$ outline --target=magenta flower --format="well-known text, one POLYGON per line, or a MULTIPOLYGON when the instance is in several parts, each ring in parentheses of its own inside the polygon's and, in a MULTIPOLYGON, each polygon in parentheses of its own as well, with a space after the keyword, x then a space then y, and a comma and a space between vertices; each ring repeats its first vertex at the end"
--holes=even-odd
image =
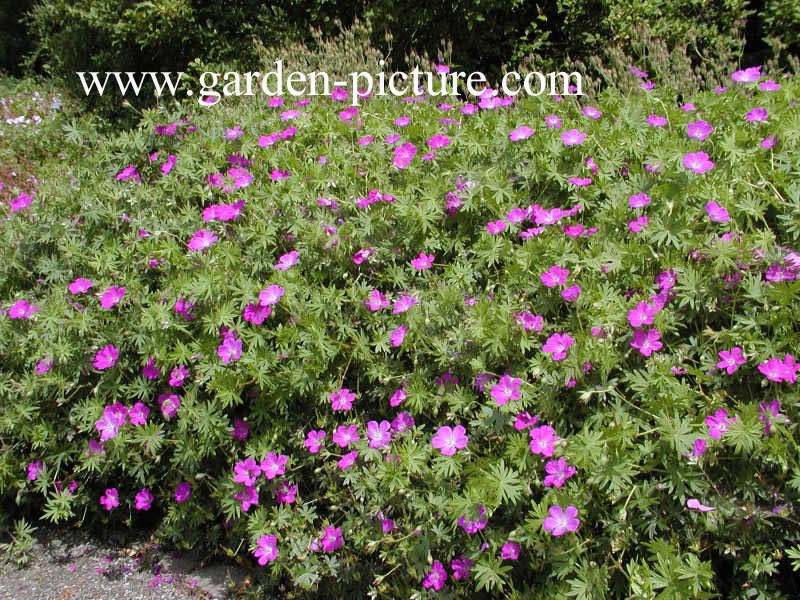
POLYGON ((552 536, 557 537, 562 535, 567 532, 573 532, 577 530, 580 524, 578 516, 578 509, 574 506, 570 505, 565 509, 560 506, 552 506, 549 508, 548 515, 543 521, 542 525, 544 530, 551 533, 552 536))
POLYGON ((272 314, 272 308, 269 306, 265 306, 261 304, 256 304, 250 303, 245 306, 242 315, 244 320, 255 325, 260 325, 272 314))
POLYGON ((441 134, 436 134, 430 138, 427 143, 429 147, 433 150, 443 148, 449 145, 451 141, 448 137, 441 134))
POLYGON ((718 354, 720 361, 716 363, 716 367, 720 369, 725 369, 728 375, 735 373, 738 367, 746 363, 746 361, 741 348, 737 346, 730 349, 719 351, 718 354))
POLYGON ((547 287, 550 288, 566 284, 566 281, 569 275, 570 271, 557 265, 553 265, 548 270, 541 274, 540 279, 543 284, 547 287))
POLYGON ((543 328, 544 322, 544 318, 539 315, 535 315, 526 311, 522 311, 514 313, 515 320, 517 324, 527 331, 539 331, 543 328))
POLYGON ((428 255, 423 253, 420 253, 417 258, 411 260, 411 265, 417 270, 426 270, 432 267, 435 257, 433 254, 428 255))
POLYGON ((488 523, 488 519, 486 515, 487 512, 485 506, 477 506, 477 518, 467 518, 467 515, 461 515, 457 521, 458 526, 462 528, 466 533, 472 535, 485 528, 488 523))
POLYGON ((400 314, 405 312, 411 308, 419 303, 419 300, 413 297, 406 294, 402 294, 400 298, 394 301, 392 314, 400 314))
POLYGON ((205 208, 202 214, 202 221, 208 221, 216 220, 223 221, 231 221, 237 219, 242 213, 245 200, 240 200, 236 202, 228 204, 214 204, 205 208))
POLYGON ((712 201, 705 204, 705 209, 708 216, 711 221, 719 223, 726 223, 730 221, 730 217, 726 208, 712 201))
POLYGON ((106 441, 117 436, 120 428, 125 425, 128 419, 128 409, 119 402, 104 407, 104 411, 102 417, 95 423, 95 427, 100 433, 100 441, 106 441))
POLYGON ((759 65, 736 71, 731 74, 732 81, 739 83, 751 83, 757 81, 761 76, 761 66, 759 65))
POLYGON ((262 535, 257 542, 257 547, 253 554, 258 560, 259 565, 263 566, 277 558, 279 554, 279 550, 277 544, 277 537, 273 535, 262 535))
POLYGON ((549 487, 562 487, 567 479, 573 476, 576 471, 576 467, 569 465, 567 461, 563 456, 555 460, 551 460, 546 463, 545 470, 547 474, 543 480, 543 485, 549 487))
POLYGON ((298 259, 299 253, 295 250, 287 253, 279 257, 279 262, 272 266, 277 270, 285 271, 289 269, 298 263, 298 259))
POLYGON ((716 509, 711 506, 703 505, 699 500, 695 498, 690 498, 692 499, 688 499, 686 504, 688 509, 704 512, 712 511, 716 509))
POLYGON ((523 412, 519 413, 515 416, 514 426, 515 430, 520 431, 527 429, 534 426, 539 420, 539 415, 531 415, 527 412, 523 412))
POLYGON ((577 285, 573 285, 561 291, 561 295, 564 300, 568 302, 575 302, 579 298, 582 291, 581 287, 577 285))
POLYGON ((702 455, 706 451, 707 447, 707 441, 703 438, 697 438, 693 444, 693 449, 691 455, 696 458, 702 455))
POLYGON ((393 347, 399 347, 403 342, 408 331, 408 327, 405 325, 400 325, 390 333, 390 342, 393 347))
POLYGON ((270 452, 261 462, 259 466, 266 479, 271 480, 279 476, 284 475, 287 462, 289 457, 283 454, 279 455, 274 452, 270 452))
POLYGON ((217 349, 217 353, 223 364, 228 364, 237 361, 241 357, 242 351, 242 340, 235 336, 235 332, 223 335, 223 340, 217 349))
POLYGON ((544 118, 545 125, 549 128, 554 128, 558 129, 561 128, 562 121, 558 116, 554 114, 550 114, 544 118))
POLYGON ((548 337, 545 343, 541 348, 542 352, 550 354, 553 361, 558 361, 565 359, 567 356, 568 351, 575 342, 574 338, 568 334, 564 333, 554 333, 548 337))
POLYGON ((342 534, 341 528, 337 527, 326 526, 324 533, 320 541, 320 544, 323 551, 328 552, 333 552, 343 546, 344 542, 342 534))
POLYGON ((254 505, 258 505, 259 501, 259 496, 257 488, 254 486, 245 486, 243 490, 234 494, 233 498, 240 501, 242 510, 246 512, 254 505))
POLYGON ((73 295, 77 295, 79 294, 88 292, 91 287, 93 287, 93 282, 90 280, 85 278, 79 277, 69 284, 68 288, 70 293, 73 295))
POLYGON ((189 370, 187 369, 185 365, 180 365, 171 370, 168 384, 173 387, 178 387, 182 386, 189 374, 189 370))
POLYGON ((150 409, 142 402, 136 402, 128 411, 129 420, 132 425, 145 425, 148 417, 150 413, 150 409))
POLYGON ((513 130, 509 133, 509 139, 514 142, 523 140, 528 138, 532 136, 535 132, 535 130, 527 126, 523 125, 513 130))
POLYGON ((658 307, 652 305, 646 302, 639 302, 636 308, 629 311, 627 315, 627 318, 631 327, 637 328, 643 325, 652 325, 654 321, 654 317, 659 311, 658 307))
POLYGON ((12 212, 16 212, 24 209, 29 207, 32 203, 33 198, 29 195, 24 193, 20 193, 15 199, 10 202, 10 208, 12 212))
POLYGON ((160 367, 156 366, 156 362, 154 358, 150 357, 146 364, 142 369, 142 375, 146 378, 150 380, 154 380, 159 378, 161 371, 160 367))
POLYGON ((597 119, 602 116, 602 112, 594 106, 585 106, 582 110, 583 115, 589 118, 593 119, 597 119))
POLYGON ((469 579, 471 569, 474 565, 475 562, 463 556, 459 558, 455 558, 451 560, 450 566, 453 578, 458 581, 469 579))
POLYGON ((361 439, 360 435, 358 433, 358 428, 356 424, 352 424, 348 425, 339 425, 332 435, 332 441, 342 448, 347 448, 352 443, 356 442, 361 439))
POLYGON ((655 127, 661 127, 666 126, 668 122, 667 119, 659 115, 651 114, 647 117, 646 121, 650 126, 655 127))
POLYGON ((521 398, 521 394, 520 387, 523 381, 519 378, 515 378, 505 373, 496 384, 490 389, 490 395, 496 402, 498 406, 504 405, 510 400, 516 400, 521 398))
POLYGON ((653 200, 645 193, 640 193, 629 196, 629 206, 632 208, 642 208, 648 205, 653 200))
POLYGON ((147 487, 145 487, 138 492, 135 497, 135 508, 138 510, 143 510, 145 511, 150 509, 154 500, 153 495, 147 487))
POLYGON ((275 304, 281 299, 285 292, 284 288, 278 285, 273 284, 259 293, 259 303, 263 306, 267 306, 275 304))
POLYGON ((702 152, 690 153, 685 154, 682 161, 683 166, 696 174, 702 174, 714 168, 714 164, 706 153, 701 151, 702 152))
POLYGON ((174 307, 174 311, 178 314, 182 315, 186 321, 191 321, 195 316, 195 314, 191 312, 195 305, 196 304, 186 299, 181 297, 176 300, 174 307))
POLYGON ((32 462, 27 465, 27 479, 31 481, 35 481, 44 470, 43 464, 41 460, 37 460, 32 462))
POLYGON ((276 498, 277 502, 285 504, 293 504, 296 500, 297 490, 297 486, 284 480, 280 482, 279 486, 276 490, 276 498))
POLYGON ((506 230, 507 228, 507 224, 504 220, 500 219, 500 220, 488 222, 485 227, 488 232, 492 235, 497 235, 506 230))
POLYGON ((455 454, 457 450, 465 448, 468 442, 465 427, 458 425, 454 427, 446 426, 441 426, 433 437, 432 442, 433 447, 440 450, 441 454, 447 456, 451 456, 455 454))
POLYGON ((783 360, 776 358, 771 358, 759 364, 758 369, 769 381, 794 383, 797 379, 797 374, 800 369, 800 363, 796 363, 793 356, 786 354, 783 360))
POLYGON ((561 135, 562 142, 567 146, 579 145, 582 144, 585 139, 587 134, 579 130, 575 129, 571 129, 564 132, 561 135))
POLYGON ((38 311, 38 307, 30 304, 24 300, 19 300, 11 305, 8 310, 8 315, 9 319, 28 319, 38 311))
POLYGON ((407 142, 395 148, 394 152, 393 165, 399 169, 404 169, 409 166, 417 152, 417 148, 411 142, 407 142))
POLYGON ((766 122, 768 119, 768 112, 765 108, 759 107, 755 107, 746 114, 746 118, 748 122, 766 122))
POLYGON ((113 345, 109 344, 100 349, 94 356, 94 367, 99 370, 105 370, 113 367, 116 363, 119 356, 119 350, 113 345))
POLYGON ((193 235, 189 242, 186 244, 190 251, 201 251, 210 247, 218 240, 218 236, 212 232, 207 230, 198 230, 193 235))
POLYGON ((759 83, 759 89, 766 92, 773 91, 778 91, 781 89, 781 85, 770 79, 769 79, 759 83))
POLYGON ((163 417, 167 420, 169 420, 175 416, 181 404, 180 398, 174 394, 162 394, 157 398, 163 417))
POLYGON ((555 433, 554 429, 548 425, 543 425, 538 427, 534 428, 529 431, 530 442, 529 446, 532 453, 548 457, 554 456, 555 445, 560 439, 555 433))
POLYGON ((118 305, 126 293, 126 287, 110 286, 101 296, 100 300, 101 308, 108 309, 118 305))
POLYGON ((374 312, 379 310, 382 308, 388 307, 390 303, 384 294, 383 294, 378 290, 372 290, 368 298, 364 303, 369 309, 374 312))
POLYGON ((304 447, 306 447, 310 453, 315 454, 319 452, 327 433, 323 430, 313 430, 308 432, 305 440, 304 441, 304 447))
POLYGON ((647 227, 649 223, 649 219, 646 215, 642 215, 637 218, 631 221, 627 224, 630 230, 635 233, 639 233, 647 227))
POLYGON ((350 452, 343 455, 341 459, 337 463, 337 467, 341 470, 345 470, 353 466, 359 454, 358 451, 355 450, 350 452))
POLYGON ((720 439, 728 430, 730 426, 736 420, 730 417, 724 407, 716 410, 713 415, 708 415, 705 420, 705 423, 708 427, 708 436, 713 439, 720 439))
POLYGON ((714 130, 712 125, 704 120, 698 120, 687 124, 687 137, 701 141, 706 139, 714 130))
POLYGON ((367 437, 369 440, 369 448, 380 449, 385 447, 390 443, 392 438, 391 427, 391 422, 384 420, 380 422, 374 421, 369 421, 367 424, 367 437))
POLYGON ((592 179, 588 177, 572 177, 568 178, 568 182, 578 187, 584 187, 589 185, 592 183, 592 179))
POLYGON ((352 263, 359 265, 369 258, 374 252, 374 250, 367 248, 362 248, 355 253, 352 258, 352 263))
POLYGON ((520 553, 520 546, 516 542, 510 541, 505 542, 501 548, 501 558, 504 560, 518 560, 520 553))
POLYGON ((355 393, 346 388, 342 388, 338 390, 330 393, 329 397, 331 404, 332 410, 337 411, 346 411, 352 409, 352 404, 356 397, 355 393))
POLYGON ((642 330, 637 330, 634 332, 633 339, 630 343, 630 346, 637 349, 643 356, 647 357, 651 356, 653 352, 660 350, 663 346, 660 340, 660 332, 656 329, 650 329, 646 331, 642 330))
POLYGON ((758 411, 760 421, 764 423, 764 429, 765 435, 769 436, 772 432, 771 428, 774 423, 788 423, 788 420, 785 415, 780 412, 781 408, 781 404, 779 398, 768 402, 766 401, 760 403, 758 411))
POLYGON ((116 175, 115 179, 119 181, 126 180, 132 180, 138 183, 141 181, 141 177, 137 170, 136 164, 132 164, 122 170, 116 175))
POLYGON ((49 358, 50 357, 46 357, 41 360, 37 362, 35 369, 35 375, 41 375, 45 374, 51 370, 54 364, 54 360, 49 358))
POLYGON ((107 511, 111 511, 113 508, 119 507, 119 493, 117 488, 107 488, 104 495, 100 497, 99 503, 104 506, 107 511))
POLYGON ((177 503, 182 503, 189 499, 191 495, 192 487, 190 483, 186 482, 180 482, 176 488, 174 496, 177 503))
POLYGON ((431 568, 425 575, 423 581, 423 587, 426 589, 432 589, 436 591, 441 591, 444 587, 448 577, 447 572, 443 565, 440 561, 433 561, 431 568))
POLYGON ((237 462, 234 466, 234 475, 233 480, 246 486, 253 486, 258 478, 261 474, 262 470, 258 463, 252 458, 248 458, 237 462))

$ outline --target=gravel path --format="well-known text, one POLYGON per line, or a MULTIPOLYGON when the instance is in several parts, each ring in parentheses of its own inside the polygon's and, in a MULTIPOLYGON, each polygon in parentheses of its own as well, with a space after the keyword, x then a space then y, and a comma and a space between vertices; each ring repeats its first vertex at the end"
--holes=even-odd
POLYGON ((202 566, 197 558, 190 555, 180 556, 162 552, 145 542, 127 544, 123 546, 89 537, 79 531, 67 529, 39 530, 30 563, 21 569, 9 564, 0 557, 0 600, 182 600, 190 598, 200 600, 226 600, 236 597, 228 591, 238 586, 246 577, 241 569, 219 563, 202 566))

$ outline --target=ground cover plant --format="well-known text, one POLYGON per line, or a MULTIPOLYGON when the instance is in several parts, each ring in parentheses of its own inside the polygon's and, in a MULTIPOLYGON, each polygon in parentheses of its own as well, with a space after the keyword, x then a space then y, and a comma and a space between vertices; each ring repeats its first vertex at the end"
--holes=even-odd
POLYGON ((347 91, 310 99, 247 98, 205 107, 194 101, 145 112, 135 130, 105 136, 51 104, 39 122, 29 117, 39 106, 19 105, 1 126, 5 148, 54 156, 26 183, 7 177, 2 181, 0 268, 0 490, 6 549, 13 550, 36 520, 153 529, 156 536, 179 546, 200 546, 251 561, 267 597, 790 598, 799 593, 791 575, 800 565, 797 362, 800 214, 798 81, 754 67, 733 72, 726 87, 683 98, 632 66, 641 85, 588 98, 504 98, 488 93, 474 102, 436 98, 369 98, 352 108, 347 91))

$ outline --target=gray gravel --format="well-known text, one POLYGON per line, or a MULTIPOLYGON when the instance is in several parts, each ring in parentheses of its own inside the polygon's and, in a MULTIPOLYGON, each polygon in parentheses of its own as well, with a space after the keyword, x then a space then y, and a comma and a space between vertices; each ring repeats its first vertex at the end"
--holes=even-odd
POLYGON ((0 559, 0 600, 182 600, 190 598, 198 600, 227 600, 236 596, 231 592, 245 580, 245 572, 237 567, 218 563, 203 566, 195 556, 171 554, 144 542, 128 543, 123 546, 89 537, 79 531, 67 529, 52 529, 36 532, 37 542, 27 566, 18 568, 0 559))

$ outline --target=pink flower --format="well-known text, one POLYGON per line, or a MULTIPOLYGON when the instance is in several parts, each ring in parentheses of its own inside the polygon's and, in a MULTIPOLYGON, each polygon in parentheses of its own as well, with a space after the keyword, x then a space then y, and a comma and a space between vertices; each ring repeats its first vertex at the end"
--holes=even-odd
POLYGON ((465 515, 460 516, 457 523, 465 532, 471 535, 476 533, 484 529, 488 523, 488 519, 486 515, 487 512, 485 506, 479 506, 477 509, 477 513, 476 518, 469 518, 465 515))
POLYGON ((257 488, 254 486, 245 486, 243 490, 234 494, 233 498, 240 501, 242 510, 246 513, 251 506, 259 504, 259 496, 257 488))
POLYGON ((393 392, 389 402, 390 406, 396 407, 402 404, 407 398, 407 393, 405 389, 399 388, 393 392))
POLYGON ((532 429, 529 432, 530 441, 529 446, 532 453, 538 455, 549 457, 553 456, 556 442, 560 439, 555 433, 554 429, 548 425, 543 425, 532 429))
POLYGON ((198 230, 193 235, 189 242, 186 244, 190 251, 201 251, 210 247, 218 240, 218 236, 212 232, 207 230, 198 230))
POLYGON ((451 456, 455 454, 457 450, 465 448, 468 442, 465 427, 458 425, 452 428, 449 426, 441 426, 433 437, 432 442, 433 447, 440 450, 441 454, 447 456, 451 456))
POLYGON ((374 250, 367 248, 362 248, 355 253, 352 258, 352 262, 359 265, 369 258, 374 252, 374 250))
POLYGON ((500 220, 488 222, 486 225, 486 230, 492 235, 497 235, 503 231, 507 229, 507 224, 504 220, 500 219, 500 220))
POLYGON ((712 201, 705 204, 705 209, 708 216, 711 221, 719 223, 725 223, 730 221, 730 217, 726 208, 712 201))
POLYGON ((568 182, 578 187, 584 187, 589 185, 592 183, 592 179, 588 177, 572 177, 568 178, 568 182))
POLYGON ((352 424, 348 425, 339 425, 332 436, 332 441, 342 448, 347 448, 350 444, 362 439, 358 433, 358 429, 356 424, 352 424))
POLYGON ((263 306, 275 305, 281 298, 284 295, 285 291, 281 286, 273 284, 259 293, 259 303, 263 306))
POLYGON ((709 156, 704 152, 689 153, 685 154, 682 161, 683 166, 696 174, 702 174, 714 168, 714 163, 709 160, 709 156))
POLYGON ((329 397, 331 404, 332 410, 337 411, 346 411, 352 409, 352 404, 356 397, 355 393, 346 388, 342 388, 334 392, 330 393, 329 397))
POLYGON ((633 232, 638 233, 642 231, 649 224, 649 220, 646 215, 642 215, 634 220, 628 222, 628 228, 633 232))
POLYGON ((796 363, 793 356, 787 354, 782 362, 780 358, 772 358, 758 365, 759 370, 769 381, 794 383, 797 378, 797 373, 800 368, 800 363, 796 363))
POLYGON ((655 127, 661 127, 666 126, 668 122, 667 119, 659 115, 651 114, 647 117, 646 121, 650 126, 655 127))
POLYGON ((581 293, 581 287, 577 285, 574 285, 562 290, 561 295, 564 300, 568 302, 575 302, 579 297, 581 293))
POLYGON ((237 462, 234 466, 234 474, 233 478, 234 482, 240 483, 246 486, 253 486, 261 473, 262 470, 258 463, 252 458, 248 458, 237 462))
POLYGON ((708 427, 708 436, 713 439, 720 439, 728 430, 730 426, 736 419, 730 417, 724 408, 720 408, 712 415, 708 415, 705 420, 705 423, 708 427))
POLYGON ((545 125, 549 128, 561 128, 562 120, 558 116, 554 114, 550 114, 544 118, 545 125))
POLYGON ((766 137, 760 142, 760 146, 765 149, 772 149, 777 144, 778 140, 777 136, 771 135, 766 137))
POLYGON ((541 274, 540 279, 543 284, 547 287, 550 288, 566 284, 566 281, 569 275, 570 271, 557 265, 553 265, 548 270, 541 274))
POLYGON ((31 481, 35 481, 44 470, 43 464, 41 460, 37 460, 32 462, 27 465, 27 479, 31 481))
POLYGON ((225 138, 228 140, 233 140, 237 139, 243 135, 244 133, 240 126, 237 125, 232 128, 227 128, 225 131, 225 138))
POLYGON ((539 331, 543 328, 544 322, 544 318, 539 315, 535 315, 526 311, 514 313, 516 323, 518 324, 527 331, 539 331))
POLYGON ((467 558, 462 555, 460 558, 455 558, 451 560, 450 567, 452 571, 453 578, 458 581, 468 579, 470 576, 470 570, 474 565, 474 561, 467 558))
POLYGON ((46 357, 41 360, 37 362, 35 369, 35 375, 41 375, 45 374, 51 370, 54 364, 54 360, 50 359, 49 357, 46 357))
POLYGON ((350 452, 343 455, 341 459, 337 463, 337 467, 341 470, 345 470, 353 466, 359 454, 356 450, 350 452))
POLYGON ((111 286, 101 295, 100 301, 101 307, 105 309, 108 309, 118 305, 126 293, 125 287, 111 286))
POLYGON ((379 310, 382 308, 388 307, 390 303, 384 294, 383 294, 378 290, 372 290, 368 298, 364 303, 369 309, 374 312, 379 310))
POLYGON ((580 524, 578 517, 578 509, 574 506, 570 505, 565 509, 560 506, 552 506, 549 508, 548 515, 543 521, 543 529, 555 537, 560 536, 567 532, 573 532, 577 530, 580 524))
POLYGON ((770 79, 760 82, 758 87, 762 91, 777 91, 781 89, 781 85, 770 79))
POLYGON ((561 457, 556 460, 551 460, 546 463, 545 470, 547 474, 543 480, 543 485, 549 487, 562 487, 567 479, 573 476, 576 471, 576 467, 569 465, 565 458, 561 457))
POLYGON ((404 169, 408 167, 416 154, 417 150, 413 143, 407 142, 395 148, 394 153, 393 165, 399 169, 404 169))
POLYGON ((282 454, 278 456, 275 452, 271 452, 260 462, 260 468, 266 479, 271 480, 284 474, 286 465, 288 460, 288 456, 282 454))
POLYGON ((217 349, 217 353, 223 364, 228 364, 237 361, 241 357, 242 351, 242 340, 235 336, 235 332, 223 335, 223 340, 217 349))
POLYGON ((444 587, 448 577, 447 572, 443 565, 440 561, 433 561, 431 568, 425 575, 423 581, 423 587, 426 589, 432 589, 436 591, 441 591, 444 587))
POLYGON ((439 149, 447 146, 452 142, 449 138, 441 134, 436 134, 430 138, 427 143, 429 147, 433 150, 439 149))
POLYGON ((109 344, 100 349, 94 356, 94 367, 99 370, 105 370, 114 366, 118 360, 119 350, 113 345, 109 344))
POLYGON ((187 482, 180 482, 176 488, 174 496, 177 503, 182 503, 189 499, 191 494, 192 488, 191 484, 187 482))
POLYGON ((759 65, 736 71, 731 74, 732 81, 739 83, 749 83, 757 81, 761 76, 761 66, 759 65))
POLYGON ((567 146, 579 145, 582 144, 585 139, 587 134, 579 130, 575 129, 571 129, 564 132, 561 135, 562 142, 567 146))
POLYGON ((11 305, 8 310, 8 315, 9 319, 28 319, 38 311, 38 306, 32 305, 24 300, 19 300, 11 305))
POLYGON ((162 394, 157 398, 163 417, 167 420, 169 420, 175 416, 181 404, 180 399, 176 394, 162 394))
POLYGON ((24 209, 29 207, 32 202, 32 198, 27 194, 21 192, 15 199, 10 202, 10 208, 12 212, 16 212, 24 209))
POLYGON ((279 503, 290 504, 294 503, 296 500, 297 490, 297 486, 286 481, 282 481, 276 490, 276 499, 279 503))
POLYGON ((642 208, 648 205, 653 200, 645 193, 640 193, 629 196, 629 206, 632 208, 642 208))
POLYGON ((412 296, 405 295, 407 294, 402 294, 400 298, 394 301, 392 314, 400 314, 405 312, 420 302, 412 296))
POLYGON ((277 544, 277 537, 273 535, 262 535, 257 542, 257 547, 253 554, 258 559, 258 563, 263 566, 277 558, 279 554, 279 550, 277 544))
POLYGON ((285 271, 298 263, 298 251, 294 250, 280 256, 278 263, 272 266, 277 270, 285 271))
POLYGON ((497 383, 490 389, 490 395, 496 402, 498 406, 504 405, 510 400, 516 400, 521 398, 521 394, 520 387, 522 383, 521 379, 513 377, 505 373, 497 383))
POLYGON ((509 135, 509 139, 514 142, 523 140, 528 138, 532 136, 536 131, 527 126, 523 125, 511 131, 509 135))
POLYGON ((403 342, 408 331, 408 327, 405 325, 400 325, 390 333, 390 342, 393 347, 399 347, 403 342))
POLYGON ((656 329, 650 329, 646 331, 642 330, 637 330, 634 332, 633 339, 630 343, 630 345, 638 350, 643 356, 647 357, 651 356, 653 352, 660 350, 663 346, 660 340, 660 332, 656 329))
POLYGON ((516 542, 510 541, 505 542, 501 548, 501 559, 506 560, 518 560, 520 553, 520 546, 516 542))
POLYGON ((138 492, 135 497, 135 508, 138 510, 143 510, 145 511, 150 509, 154 500, 153 496, 149 489, 145 487, 138 492))
POLYGON ((156 366, 156 362, 154 358, 150 357, 146 364, 142 369, 142 374, 146 379, 153 380, 158 379, 161 373, 160 367, 156 366))
POLYGON ((131 425, 145 425, 150 412, 150 410, 143 402, 137 402, 129 409, 128 414, 131 425))
POLYGON ((103 505, 107 511, 111 511, 114 507, 115 508, 119 506, 119 493, 117 488, 108 488, 103 496, 101 496, 99 501, 101 505, 103 505))
POLYGON ((702 119, 687 124, 687 137, 701 141, 706 139, 714 130, 713 126, 709 123, 702 119))
POLYGON ((208 221, 216 220, 223 221, 231 221, 236 219, 241 215, 245 201, 243 199, 230 204, 214 204, 205 208, 202 214, 202 221, 208 221))
POLYGON ((582 113, 587 117, 593 119, 597 119, 602 116, 602 112, 595 107, 591 106, 586 106, 582 109, 582 113))
POLYGON ((128 409, 122 404, 118 402, 105 407, 102 417, 95 423, 95 427, 100 433, 100 442, 115 438, 118 434, 120 428, 125 425, 128 419, 128 409))
POLYGON ((686 504, 688 509, 704 512, 712 511, 716 509, 711 506, 703 505, 699 500, 695 498, 690 498, 692 499, 688 499, 686 504))
POLYGON ((324 552, 333 552, 343 546, 344 542, 342 534, 341 528, 337 527, 326 526, 320 542, 321 547, 324 552))
POLYGON ((376 421, 369 421, 367 424, 367 437, 369 440, 369 447, 371 448, 378 449, 386 447, 391 441, 392 437, 391 430, 391 423, 383 419, 380 423, 376 421))
POLYGON ((319 452, 327 433, 323 430, 313 430, 308 432, 303 446, 306 447, 310 453, 315 454, 319 452))
POLYGON ((429 254, 420 253, 417 258, 411 260, 411 265, 417 270, 426 270, 432 267, 435 257, 433 254, 429 254))
POLYGON ((272 314, 272 308, 269 306, 265 306, 261 304, 255 304, 251 303, 246 305, 243 311, 243 319, 255 325, 260 325, 272 314))
POLYGON ((552 354, 552 360, 559 361, 566 358, 569 348, 575 343, 575 339, 568 334, 562 333, 555 333, 548 337, 545 344, 540 349, 545 353, 552 354))
POLYGON ((746 118, 748 122, 766 122, 768 119, 768 112, 765 108, 759 107, 755 107, 746 114, 746 118))
POLYGON ((655 315, 660 311, 657 307, 645 302, 639 302, 636 308, 628 312, 627 317, 630 325, 635 328, 644 325, 649 325, 653 324, 655 315))
POLYGON ((515 416, 514 426, 515 430, 521 431, 533 427, 540 420, 538 415, 531 416, 528 412, 522 412, 515 416))
POLYGON ((93 287, 93 282, 88 279, 79 277, 69 284, 68 288, 70 293, 73 295, 75 295, 88 292, 91 287, 93 287))
POLYGON ((715 366, 720 369, 725 369, 728 375, 735 373, 738 367, 746 363, 746 359, 745 359, 741 348, 737 346, 732 348, 729 350, 724 350, 717 352, 720 360, 715 366))
POLYGON ((116 175, 115 179, 119 181, 131 179, 137 182, 141 182, 141 177, 137 170, 136 164, 132 164, 122 170, 116 175))

